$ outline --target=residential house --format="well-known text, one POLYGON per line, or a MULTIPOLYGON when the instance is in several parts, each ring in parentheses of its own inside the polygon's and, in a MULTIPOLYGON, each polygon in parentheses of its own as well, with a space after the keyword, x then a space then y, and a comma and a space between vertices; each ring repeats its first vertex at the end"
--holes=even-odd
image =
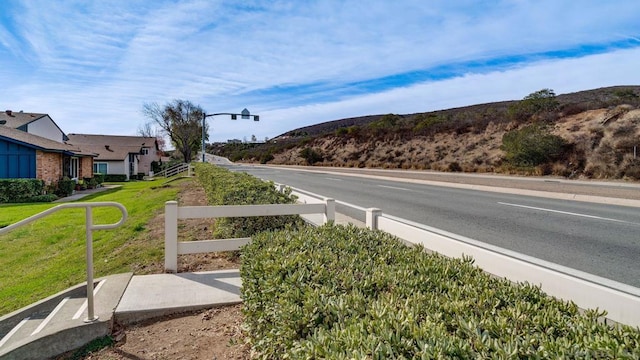
POLYGON ((47 114, 26 113, 22 112, 16 113, 10 110, 0 113, 0 178, 36 178, 44 180, 46 184, 56 183, 64 176, 71 178, 93 177, 93 160, 94 154, 79 147, 65 143, 66 135, 47 114))
POLYGON ((148 176, 152 170, 151 165, 152 161, 161 162, 161 153, 156 137, 129 136, 76 134, 68 134, 68 143, 79 146, 88 151, 98 155, 94 160, 93 167, 94 172, 106 174, 123 174, 127 176, 127 179, 140 173, 148 176))

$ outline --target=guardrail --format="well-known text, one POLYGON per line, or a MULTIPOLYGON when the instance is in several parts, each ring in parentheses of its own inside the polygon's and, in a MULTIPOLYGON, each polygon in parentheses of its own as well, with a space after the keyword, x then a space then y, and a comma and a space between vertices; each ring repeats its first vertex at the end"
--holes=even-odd
MULTIPOLYGON (((640 289, 632 286, 505 249, 404 219, 385 214, 378 208, 366 208, 335 200, 337 204, 364 212, 366 226, 371 229, 384 231, 397 237, 409 245, 421 244, 427 249, 449 257, 471 256, 477 265, 488 273, 517 282, 526 282, 540 286, 549 295, 568 301, 572 301, 582 309, 598 309, 607 311, 606 319, 633 326, 640 326, 640 289)), ((323 196, 300 189, 292 188, 294 194, 304 201, 317 201, 323 196)), ((281 191, 285 185, 276 184, 281 191)))
POLYGON ((323 214, 323 223, 335 220, 335 199, 325 198, 321 202, 310 204, 280 204, 258 205, 235 205, 213 206, 189 206, 179 207, 177 201, 169 201, 165 203, 165 272, 177 272, 177 265, 178 255, 185 254, 239 250, 241 246, 247 244, 252 238, 242 238, 211 240, 189 241, 178 242, 178 220, 184 219, 265 216, 292 215, 323 214))
POLYGON ((86 221, 85 225, 86 239, 87 286, 87 303, 88 315, 84 322, 95 322, 98 318, 94 312, 94 292, 93 249, 93 230, 104 230, 117 228, 125 222, 128 214, 126 209, 122 204, 115 202, 82 202, 80 203, 69 203, 58 205, 37 214, 31 216, 16 223, 12 224, 0 229, 0 235, 7 233, 12 230, 20 227, 51 214, 64 209, 75 208, 85 208, 85 215, 86 221), (121 211, 122 215, 121 219, 116 223, 112 224, 103 224, 93 225, 93 218, 92 209, 98 207, 116 207, 121 211))

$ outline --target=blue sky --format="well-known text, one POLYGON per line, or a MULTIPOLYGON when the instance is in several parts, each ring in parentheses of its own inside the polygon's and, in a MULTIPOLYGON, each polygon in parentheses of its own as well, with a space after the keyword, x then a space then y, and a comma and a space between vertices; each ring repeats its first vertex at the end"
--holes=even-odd
POLYGON ((103 1, 0 0, 0 108, 18 111, 48 113, 66 133, 135 135, 138 127, 148 121, 142 113, 143 104, 155 102, 162 105, 174 99, 187 99, 210 112, 239 112, 245 107, 260 115, 261 121, 232 121, 227 117, 209 118, 212 141, 247 137, 270 138, 297 127, 348 117, 384 113, 414 113, 494 101, 518 99, 543 88, 551 88, 558 94, 613 85, 640 85, 640 1, 523 0, 487 1, 464 0, 324 1, 107 0, 103 1))

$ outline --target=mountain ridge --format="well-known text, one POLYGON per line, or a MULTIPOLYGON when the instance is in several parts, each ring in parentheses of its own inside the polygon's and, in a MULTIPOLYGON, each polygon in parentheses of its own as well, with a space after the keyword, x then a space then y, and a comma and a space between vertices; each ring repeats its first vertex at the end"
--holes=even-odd
POLYGON ((640 85, 620 85, 557 95, 550 89, 544 89, 533 93, 522 99, 480 104, 414 114, 380 114, 334 120, 291 130, 263 144, 229 144, 216 146, 211 150, 216 154, 243 161, 279 164, 412 169, 428 169, 442 171, 488 172, 517 174, 554 175, 576 178, 626 178, 640 181, 640 161, 637 157, 637 148, 640 144, 640 85))

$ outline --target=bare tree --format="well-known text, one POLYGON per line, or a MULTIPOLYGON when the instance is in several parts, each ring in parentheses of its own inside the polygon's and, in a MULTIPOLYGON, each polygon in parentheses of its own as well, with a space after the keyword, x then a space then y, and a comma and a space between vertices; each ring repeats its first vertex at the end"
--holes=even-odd
POLYGON ((144 137, 155 137, 158 145, 158 153, 163 154, 166 147, 166 141, 162 132, 157 128, 153 126, 154 121, 149 121, 138 127, 137 134, 144 137))
MULTIPOLYGON (((189 101, 176 99, 162 107, 156 103, 144 104, 143 109, 145 116, 154 121, 170 139, 175 148, 182 156, 185 162, 191 162, 196 152, 201 151, 202 129, 202 120, 205 113, 201 107, 193 104, 189 101)), ((205 121, 205 140, 208 140, 208 127, 205 121)))
POLYGON ((139 126, 137 132, 138 135, 144 137, 154 137, 156 136, 156 132, 152 125, 154 121, 148 121, 150 122, 145 122, 144 124, 139 126))

